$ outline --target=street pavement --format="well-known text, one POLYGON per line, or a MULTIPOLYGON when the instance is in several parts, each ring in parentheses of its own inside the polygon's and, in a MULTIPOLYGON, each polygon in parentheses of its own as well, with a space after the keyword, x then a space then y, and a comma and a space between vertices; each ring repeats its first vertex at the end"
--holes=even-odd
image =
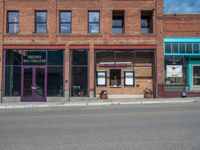
POLYGON ((60 107, 56 108, 52 107, 46 108, 9 109, 0 109, 0 150, 200 150, 200 102, 193 102, 195 103, 162 104, 128 105, 91 106, 73 107, 60 107))

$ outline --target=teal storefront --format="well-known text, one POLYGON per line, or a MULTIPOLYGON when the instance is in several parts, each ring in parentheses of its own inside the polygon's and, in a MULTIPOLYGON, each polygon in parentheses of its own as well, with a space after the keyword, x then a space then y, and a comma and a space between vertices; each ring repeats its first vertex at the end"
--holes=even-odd
POLYGON ((200 92, 200 37, 165 37, 164 40, 164 46, 165 66, 165 84, 169 87, 177 87, 171 90, 194 92, 200 92))

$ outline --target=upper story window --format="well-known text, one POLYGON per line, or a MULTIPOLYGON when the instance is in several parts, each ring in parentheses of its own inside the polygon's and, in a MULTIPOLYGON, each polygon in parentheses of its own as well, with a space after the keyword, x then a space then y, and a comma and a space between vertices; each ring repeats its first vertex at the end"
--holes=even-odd
POLYGON ((7 18, 7 33, 18 33, 19 31, 19 12, 17 11, 8 11, 7 18))
POLYGON ((71 33, 71 11, 60 11, 60 33, 71 33))
POLYGON ((88 14, 88 32, 91 33, 100 33, 100 12, 98 11, 89 11, 88 14))
POLYGON ((153 33, 153 21, 152 16, 153 12, 151 11, 142 11, 141 14, 141 33, 144 34, 153 33))
POLYGON ((124 33, 125 32, 124 23, 124 11, 113 11, 112 20, 112 33, 121 34, 119 33, 124 33))
POLYGON ((35 32, 38 33, 47 33, 47 12, 45 11, 36 11, 35 14, 35 32))

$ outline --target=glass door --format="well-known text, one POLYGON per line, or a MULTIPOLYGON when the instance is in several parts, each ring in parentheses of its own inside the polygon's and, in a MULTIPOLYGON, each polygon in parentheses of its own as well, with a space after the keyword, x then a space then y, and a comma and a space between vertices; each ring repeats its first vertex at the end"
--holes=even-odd
POLYGON ((193 77, 192 75, 193 79, 193 89, 196 90, 194 89, 199 90, 200 90, 200 66, 195 66, 194 64, 193 69, 193 77))
POLYGON ((46 71, 45 67, 41 67, 29 66, 27 67, 23 67, 22 82, 22 94, 21 101, 27 102, 42 101, 46 101, 46 71))

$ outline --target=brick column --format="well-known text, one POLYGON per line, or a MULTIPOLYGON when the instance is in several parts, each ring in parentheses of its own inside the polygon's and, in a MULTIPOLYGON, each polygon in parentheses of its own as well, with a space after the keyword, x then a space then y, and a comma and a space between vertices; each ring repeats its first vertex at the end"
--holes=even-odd
POLYGON ((94 68, 95 67, 94 60, 95 60, 94 57, 95 57, 94 52, 94 43, 92 43, 94 42, 90 43, 89 58, 89 97, 90 99, 94 99, 94 79, 95 75, 94 68))
POLYGON ((69 45, 67 42, 65 45, 65 54, 64 58, 65 56, 64 60, 66 61, 64 61, 65 67, 64 65, 65 69, 64 67, 65 74, 64 83, 65 87, 64 85, 65 97, 65 101, 70 101, 70 94, 69 90, 70 92, 70 86, 69 88, 70 84, 70 50, 69 45))
POLYGON ((157 75, 156 79, 157 83, 157 90, 156 94, 158 98, 159 96, 158 90, 159 84, 163 84, 164 82, 165 77, 164 68, 164 58, 163 41, 163 0, 157 0, 156 19, 157 18, 156 24, 157 32, 157 43, 156 64, 157 75))

